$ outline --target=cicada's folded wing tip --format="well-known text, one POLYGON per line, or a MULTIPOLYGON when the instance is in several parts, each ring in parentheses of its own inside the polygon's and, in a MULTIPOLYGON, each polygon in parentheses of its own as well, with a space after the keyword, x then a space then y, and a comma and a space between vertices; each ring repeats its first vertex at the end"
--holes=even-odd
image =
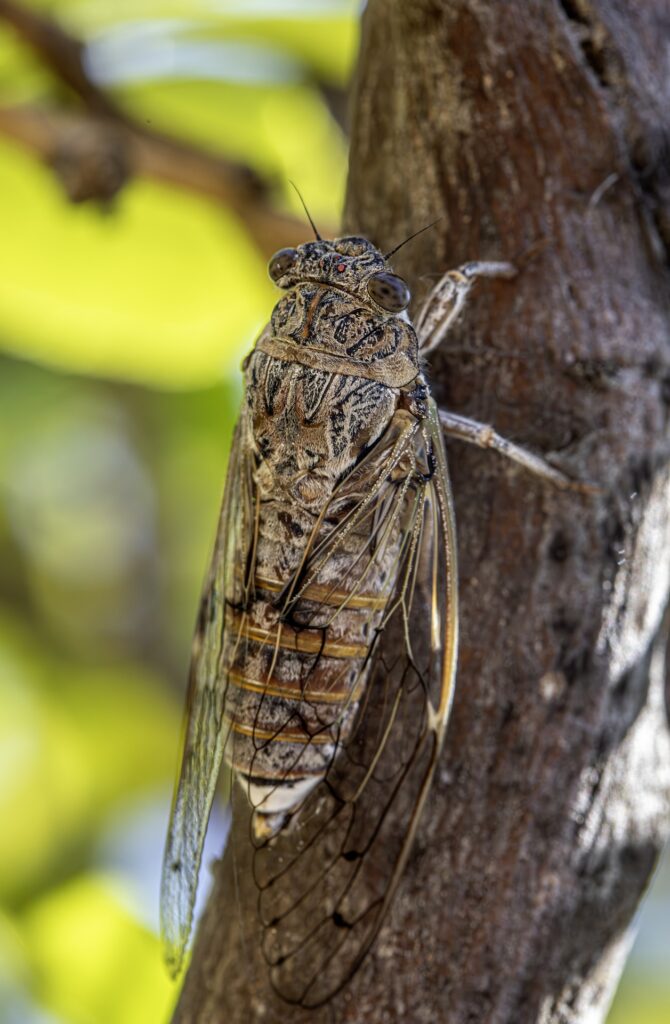
POLYGON ((184 961, 185 945, 175 945, 167 942, 164 937, 163 942, 163 958, 169 975, 172 980, 177 980, 183 969, 184 961))
POLYGON ((191 931, 193 902, 195 894, 195 882, 190 872, 184 872, 181 857, 176 856, 176 850, 180 849, 172 840, 171 835, 166 848, 161 884, 160 901, 160 930, 163 958, 171 978, 176 979, 182 971, 191 931))
POLYGON ((171 978, 176 981, 183 969, 186 951, 190 936, 190 928, 181 927, 175 922, 167 919, 163 916, 161 922, 161 942, 163 959, 171 978))

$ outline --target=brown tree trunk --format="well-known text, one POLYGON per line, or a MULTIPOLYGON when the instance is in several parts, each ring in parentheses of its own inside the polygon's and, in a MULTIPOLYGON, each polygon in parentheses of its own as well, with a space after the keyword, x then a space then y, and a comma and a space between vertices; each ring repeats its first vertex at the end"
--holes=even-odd
POLYGON ((398 254, 397 263, 420 297, 446 268, 473 258, 517 260, 522 272, 512 282, 484 282, 430 368, 434 391, 444 406, 484 421, 533 450, 553 454, 568 473, 598 482, 603 492, 592 499, 557 492, 491 454, 449 444, 459 530, 463 630, 457 699, 440 768, 401 889, 371 954, 348 988, 324 1010, 302 1015, 274 1000, 257 946, 240 940, 240 919, 255 914, 255 892, 249 881, 245 822, 236 827, 199 932, 175 1023, 284 1021, 435 1024, 594 1024, 603 1020, 628 947, 627 927, 670 826, 670 746, 664 701, 666 626, 662 625, 670 574, 668 431, 670 372, 668 164, 670 73, 667 61, 670 12, 666 0, 518 0, 370 0, 366 13, 355 106, 346 228, 389 247, 437 216, 442 221, 398 254))

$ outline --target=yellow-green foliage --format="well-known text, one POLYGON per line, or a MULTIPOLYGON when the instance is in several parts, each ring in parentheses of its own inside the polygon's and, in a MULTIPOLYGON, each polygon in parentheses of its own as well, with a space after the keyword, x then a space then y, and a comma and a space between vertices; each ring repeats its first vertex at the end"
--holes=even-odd
POLYGON ((39 990, 60 1019, 79 1024, 145 1024, 149 1021, 164 1019, 174 1000, 174 989, 162 965, 157 938, 126 909, 123 886, 112 879, 89 873, 52 890, 33 904, 21 921, 23 935, 32 952, 34 976, 39 990), (76 964, 76 980, 71 976, 76 964))
MULTIPOLYGON (((0 247, 0 349, 68 370, 178 389, 211 383, 231 372, 266 317, 273 300, 263 261, 240 222, 226 208, 196 196, 148 181, 135 181, 108 207, 67 205, 55 176, 15 142, 0 138, 0 223, 6 244, 0 247)), ((116 40, 117 74, 114 97, 140 121, 250 165, 274 182, 278 206, 301 210, 287 180, 298 182, 316 216, 337 224, 344 180, 345 144, 314 78, 329 86, 343 85, 352 63, 356 31, 355 4, 347 3, 271 5, 275 16, 267 18, 268 3, 127 3, 100 0, 92 3, 42 3, 95 45, 116 40), (152 78, 147 48, 153 39, 160 65, 152 78), (171 77, 170 66, 182 50, 192 59, 171 77), (124 58, 128 49, 145 57, 126 72, 124 58), (203 55, 212 78, 200 71, 203 55), (301 17, 289 14, 296 6, 304 8, 301 17), (136 33, 135 44, 120 33, 136 33)), ((54 83, 28 51, 0 24, 0 103, 54 102, 54 83)))

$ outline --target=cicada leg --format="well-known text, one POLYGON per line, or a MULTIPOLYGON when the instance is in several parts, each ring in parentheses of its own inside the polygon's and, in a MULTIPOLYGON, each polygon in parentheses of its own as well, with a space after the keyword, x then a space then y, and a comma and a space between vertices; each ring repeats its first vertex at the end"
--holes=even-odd
POLYGON ((455 320, 462 310, 474 281, 479 277, 497 277, 509 279, 517 274, 516 266, 508 262, 469 262, 456 269, 447 272, 430 293, 415 325, 419 341, 420 354, 424 356, 431 352, 441 343, 455 320))
MULTIPOLYGON (((516 275, 517 271, 513 264, 505 262, 471 262, 446 273, 431 293, 417 322, 417 330, 420 351, 423 356, 434 350, 444 339, 450 327, 463 308, 472 285, 478 277, 497 277, 509 279, 516 275)), ((591 484, 572 480, 542 458, 513 443, 500 435, 489 425, 440 409, 439 414, 440 422, 445 434, 485 449, 491 449, 505 456, 558 488, 593 494, 599 489, 591 484)))
POLYGON ((599 488, 592 484, 573 480, 552 466, 544 459, 517 445, 500 435, 489 425, 443 410, 439 410, 440 423, 445 434, 475 445, 481 448, 493 450, 504 456, 558 488, 589 494, 597 493, 599 488))

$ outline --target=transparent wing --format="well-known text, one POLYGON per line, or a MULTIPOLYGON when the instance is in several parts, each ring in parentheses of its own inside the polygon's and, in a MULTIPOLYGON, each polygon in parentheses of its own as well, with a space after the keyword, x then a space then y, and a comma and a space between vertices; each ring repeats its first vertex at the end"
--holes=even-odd
MULTIPOLYGON (((444 447, 435 405, 430 404, 428 418, 377 446, 337 490, 318 527, 302 567, 283 594, 287 611, 301 592, 312 594, 321 567, 357 536, 361 547, 354 579, 343 579, 340 585, 351 594, 362 588, 370 567, 380 558, 395 559, 392 575, 397 582, 361 673, 369 671, 352 730, 336 747, 327 775, 278 835, 257 842, 253 860, 264 939, 263 949, 275 989, 286 1001, 306 1007, 321 1006, 351 978, 373 942, 402 875, 443 740, 453 693, 457 639, 456 553, 454 523, 444 447)), ((332 608, 332 593, 315 615, 332 608)), ((323 728, 336 728, 338 711, 323 728)))
POLYGON ((205 584, 194 638, 182 743, 181 766, 174 796, 164 856, 161 885, 161 929, 166 961, 174 976, 181 968, 192 925, 193 910, 203 846, 227 737, 222 723, 227 684, 222 662, 226 603, 243 602, 248 583, 234 567, 241 565, 252 547, 255 519, 251 448, 244 443, 244 420, 242 416, 234 434, 214 552, 205 584))

